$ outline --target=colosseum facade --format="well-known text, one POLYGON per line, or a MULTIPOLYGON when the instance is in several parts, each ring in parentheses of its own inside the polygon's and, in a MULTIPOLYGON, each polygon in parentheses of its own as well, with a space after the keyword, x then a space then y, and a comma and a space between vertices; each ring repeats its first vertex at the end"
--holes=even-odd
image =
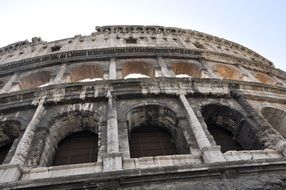
POLYGON ((177 28, 156 26, 104 26, 87 36, 77 35, 71 38, 47 42, 36 36, 30 41, 22 41, 0 48, 0 162, 0 189, 186 189, 217 190, 244 189, 252 190, 265 189, 286 189, 286 73, 274 67, 273 63, 250 49, 234 42, 197 31, 177 28))

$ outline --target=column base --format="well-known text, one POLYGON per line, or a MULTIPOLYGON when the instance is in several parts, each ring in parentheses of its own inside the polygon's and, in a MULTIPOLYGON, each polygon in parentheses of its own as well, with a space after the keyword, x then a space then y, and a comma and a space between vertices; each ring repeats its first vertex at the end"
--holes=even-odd
POLYGON ((278 151, 280 151, 283 156, 286 157, 286 142, 281 140, 276 144, 276 146, 278 151))
POLYGON ((16 164, 11 165, 7 164, 8 165, 1 165, 0 168, 0 183, 10 182, 19 180, 19 179, 21 175, 23 170, 21 166, 22 165, 16 164))
POLYGON ((122 170, 122 153, 113 153, 111 154, 107 154, 102 156, 103 162, 103 171, 105 172, 109 171, 122 170))
POLYGON ((209 147, 205 147, 202 149, 202 153, 203 159, 205 163, 211 163, 224 162, 226 161, 221 151, 220 150, 221 147, 219 146, 211 146, 209 147))

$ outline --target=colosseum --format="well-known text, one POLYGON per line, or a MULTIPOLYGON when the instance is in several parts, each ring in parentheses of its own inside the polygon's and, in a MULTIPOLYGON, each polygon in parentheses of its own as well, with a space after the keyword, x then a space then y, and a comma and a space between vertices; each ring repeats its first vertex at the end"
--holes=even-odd
POLYGON ((96 27, 96 31, 87 36, 77 35, 70 38, 47 42, 36 36, 30 41, 22 41, 0 48, 0 189, 170 189, 219 190, 233 190, 286 189, 286 73, 274 67, 273 63, 262 56, 246 47, 228 40, 193 30, 158 26, 135 26, 108 26, 96 27))

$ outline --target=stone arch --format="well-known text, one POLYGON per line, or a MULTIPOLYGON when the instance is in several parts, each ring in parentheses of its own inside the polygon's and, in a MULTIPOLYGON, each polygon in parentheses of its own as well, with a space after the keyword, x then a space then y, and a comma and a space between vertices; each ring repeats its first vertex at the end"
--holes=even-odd
POLYGON ((62 140, 60 142, 58 146, 58 148, 53 159, 53 166, 62 165, 85 163, 95 162, 97 161, 98 149, 98 135, 93 132, 86 130, 78 132, 76 132, 71 134, 67 136, 62 140))
POLYGON ((48 83, 50 81, 51 77, 51 72, 49 71, 41 71, 36 73, 35 73, 25 76, 20 79, 20 84, 19 82, 20 89, 29 89, 39 87, 43 85, 48 83))
POLYGON ((0 164, 5 163, 6 158, 9 152, 11 152, 11 147, 15 139, 19 137, 22 131, 21 130, 21 124, 19 121, 15 120, 5 120, 0 123, 0 164))
POLYGON ((213 67, 215 72, 224 79, 235 80, 244 80, 242 81, 248 80, 248 76, 245 75, 241 73, 241 71, 237 68, 233 66, 229 65, 217 64, 213 67))
POLYGON ((197 63, 190 63, 181 61, 172 64, 172 69, 176 77, 194 77, 198 78, 202 77, 202 66, 197 63))
POLYGON ((263 147, 258 138, 253 127, 254 123, 243 115, 240 111, 225 105, 217 104, 211 103, 213 104, 207 104, 201 107, 201 113, 208 128, 209 132, 212 136, 217 144, 221 146, 223 152, 230 150, 253 150, 262 149, 263 147))
MULTIPOLYGON (((126 121, 129 134, 129 142, 131 142, 132 132, 140 130, 146 132, 146 130, 154 131, 154 133, 161 132, 166 134, 166 136, 170 135, 170 140, 174 146, 178 154, 185 154, 189 153, 189 148, 183 131, 178 125, 178 120, 175 112, 171 109, 165 106, 159 105, 154 105, 151 104, 147 105, 140 105, 129 110, 126 116, 126 121)), ((132 145, 130 143, 130 148, 132 145)))
POLYGON ((257 79, 262 83, 271 85, 275 85, 276 83, 276 81, 271 77, 265 74, 259 72, 255 72, 254 75, 256 78, 257 79))
MULTIPOLYGON (((47 126, 51 126, 47 128, 47 134, 45 138, 45 142, 43 150, 40 157, 40 166, 48 166, 52 164, 55 153, 59 143, 66 137, 74 133, 84 131, 89 131, 95 133, 98 137, 98 141, 100 141, 99 129, 100 121, 101 123, 101 118, 98 113, 89 111, 82 111, 77 110, 70 112, 65 112, 55 117, 47 126)), ((97 144, 100 145, 100 143, 97 144)))
POLYGON ((144 77, 148 78, 148 77, 152 78, 155 77, 155 69, 153 65, 144 61, 142 61, 136 60, 136 61, 129 62, 131 61, 126 62, 123 64, 122 73, 122 77, 125 78, 135 78, 144 77))
POLYGON ((286 138, 286 112, 280 109, 273 107, 263 107, 261 110, 261 112, 262 114, 273 127, 275 129, 285 138, 286 138))
POLYGON ((78 66, 72 69, 72 70, 69 77, 69 81, 72 82, 82 81, 85 82, 98 80, 102 80, 104 75, 104 71, 103 70, 100 66, 96 65, 86 65, 82 66, 78 66))

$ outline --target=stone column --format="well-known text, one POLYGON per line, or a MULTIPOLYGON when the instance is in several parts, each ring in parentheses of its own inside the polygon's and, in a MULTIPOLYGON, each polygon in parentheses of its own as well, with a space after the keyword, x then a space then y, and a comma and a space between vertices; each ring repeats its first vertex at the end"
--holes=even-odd
POLYGON ((53 82, 54 83, 56 84, 64 82, 62 81, 63 79, 64 73, 65 73, 67 68, 67 64, 65 63, 61 65, 59 69, 53 82))
POLYGON ((14 73, 13 75, 8 81, 2 88, 0 91, 0 93, 2 93, 9 92, 9 91, 12 87, 14 83, 15 83, 18 78, 18 73, 14 73))
POLYGON ((108 91, 107 95, 108 99, 107 112, 107 154, 103 156, 103 171, 107 171, 120 170, 122 169, 122 155, 119 151, 119 146, 118 127, 117 116, 116 105, 116 101, 112 96, 110 91, 108 91))
POLYGON ((224 162, 225 160, 223 155, 221 151, 220 150, 220 146, 212 146, 209 141, 200 123, 188 101, 184 94, 180 94, 179 98, 188 115, 188 121, 193 132, 199 147, 202 152, 202 155, 205 162, 209 163, 220 162, 224 162))
POLYGON ((32 140, 34 136, 34 132, 36 128, 36 126, 39 122, 42 116, 44 115, 45 111, 44 102, 46 98, 44 95, 39 101, 38 106, 31 120, 26 128, 24 133, 18 145, 14 155, 11 160, 10 163, 11 164, 19 164, 23 165, 27 156, 29 150, 31 145, 32 140))
POLYGON ((161 56, 158 56, 157 59, 158 63, 160 66, 162 73, 164 77, 175 77, 174 73, 169 71, 164 61, 161 56))
POLYGON ((11 160, 9 164, 5 165, 2 167, 0 167, 0 182, 9 182, 18 180, 21 175, 22 171, 22 167, 24 166, 28 153, 31 147, 31 144, 33 139, 36 126, 41 118, 45 112, 44 103, 46 97, 42 97, 39 102, 36 110, 21 139, 11 160))
POLYGON ((129 136, 128 132, 129 133, 126 121, 120 120, 119 118, 118 122, 118 126, 120 131, 119 132, 120 149, 120 151, 122 154, 123 158, 127 158, 128 159, 130 158, 129 141, 128 136, 129 136))
POLYGON ((109 72, 109 79, 111 80, 115 80, 116 78, 116 62, 114 58, 112 58, 110 59, 109 72))

